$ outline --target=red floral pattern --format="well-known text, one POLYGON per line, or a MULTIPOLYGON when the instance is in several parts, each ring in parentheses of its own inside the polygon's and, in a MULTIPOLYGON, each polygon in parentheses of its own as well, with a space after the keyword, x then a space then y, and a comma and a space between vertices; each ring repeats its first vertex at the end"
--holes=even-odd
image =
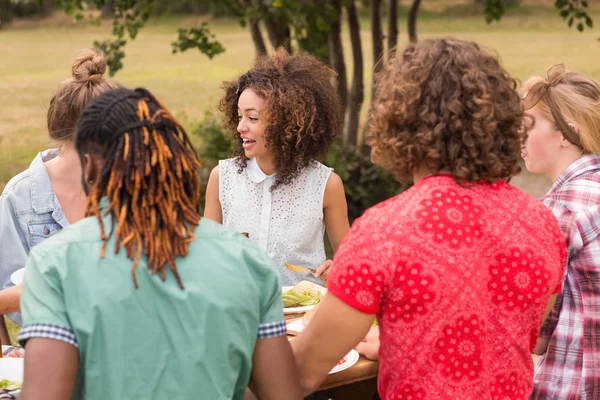
POLYGON ((420 221, 420 227, 423 233, 432 237, 438 241, 447 243, 451 249, 458 249, 464 246, 471 247, 481 238, 483 222, 481 217, 484 212, 480 206, 474 204, 471 195, 460 193, 452 188, 447 189, 437 189, 432 191, 430 196, 421 202, 416 214, 420 221))
POLYGON ((523 383, 516 372, 513 372, 509 374, 501 374, 496 376, 494 383, 490 385, 490 393, 493 400, 504 400, 525 399, 527 394, 525 390, 526 384, 523 383))
POLYGON ((482 344, 484 341, 484 333, 482 321, 475 314, 468 317, 461 317, 457 319, 455 324, 446 326, 442 331, 442 335, 436 344, 436 348, 437 352, 435 358, 441 368, 442 374, 453 381, 473 380, 479 378, 483 369, 483 361, 482 344))
POLYGON ((356 263, 358 264, 348 265, 345 276, 340 278, 340 284, 346 286, 343 293, 348 294, 354 293, 355 299, 358 304, 365 309, 369 309, 378 303, 383 293, 382 285, 384 280, 384 275, 382 271, 378 271, 374 269, 367 263, 356 263))
POLYGON ((413 263, 400 263, 397 268, 392 286, 387 294, 388 301, 383 305, 384 314, 389 321, 396 322, 399 318, 404 323, 412 323, 419 316, 423 316, 427 314, 429 305, 435 301, 436 296, 433 276, 427 274, 422 271, 423 267, 419 264, 413 263))
POLYGON ((544 205, 503 181, 492 184, 478 183, 467 188, 459 186, 448 175, 425 178, 405 192, 369 210, 357 221, 337 251, 327 286, 332 294, 360 311, 376 315, 380 324, 379 391, 382 399, 489 400, 493 398, 525 398, 532 390, 532 364, 515 361, 529 359, 547 302, 554 289, 560 287, 565 265, 564 243, 556 240, 561 234, 559 226, 544 205))
POLYGON ((534 304, 540 304, 542 294, 548 292, 552 276, 551 271, 546 268, 545 261, 541 258, 536 256, 534 250, 527 248, 520 249, 515 247, 499 253, 494 256, 489 267, 489 277, 488 288, 492 297, 492 301, 504 308, 512 311, 516 308, 524 310, 534 304))
POLYGON ((412 385, 404 385, 390 399, 397 400, 422 400, 426 399, 426 391, 421 388, 416 388, 412 385))

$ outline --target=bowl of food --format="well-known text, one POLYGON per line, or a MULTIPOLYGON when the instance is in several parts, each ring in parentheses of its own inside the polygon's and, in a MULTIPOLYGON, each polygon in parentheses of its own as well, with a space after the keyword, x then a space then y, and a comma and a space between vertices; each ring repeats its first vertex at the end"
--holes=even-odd
POLYGON ((24 358, 0 358, 0 393, 5 393, 7 392, 13 395, 18 395, 19 392, 22 385, 23 380, 24 358))
POLYGON ((282 297, 284 309, 284 314, 304 313, 312 309, 321 302, 322 298, 327 292, 326 288, 310 281, 302 281, 294 286, 286 286, 282 288, 282 297))

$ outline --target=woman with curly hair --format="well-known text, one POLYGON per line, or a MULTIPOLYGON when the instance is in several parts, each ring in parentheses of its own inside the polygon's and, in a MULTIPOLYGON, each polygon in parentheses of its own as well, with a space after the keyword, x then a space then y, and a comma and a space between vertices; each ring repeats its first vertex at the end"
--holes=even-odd
POLYGON ((307 53, 291 55, 284 50, 278 50, 272 56, 258 59, 253 68, 238 78, 223 84, 225 94, 220 103, 226 127, 236 132, 237 147, 233 158, 221 161, 210 175, 206 195, 205 217, 215 220, 236 231, 245 233, 269 253, 281 270, 283 285, 293 285, 303 279, 326 279, 332 261, 326 259, 323 237, 325 229, 334 252, 349 228, 343 183, 338 175, 315 159, 325 154, 339 130, 340 104, 335 83, 335 72, 307 53), (286 263, 313 269, 313 276, 300 274, 285 268, 286 263))
POLYGON ((442 38, 411 44, 390 63, 380 79, 369 131, 373 159, 390 169, 400 181, 412 180, 415 184, 407 191, 372 208, 356 221, 336 254, 328 283, 329 291, 305 331, 292 342, 302 384, 306 394, 316 387, 339 360, 363 339, 376 315, 380 334, 378 389, 382 399, 524 399, 533 390, 531 355, 550 295, 560 291, 566 251, 560 228, 552 213, 537 200, 508 184, 508 180, 519 171, 518 162, 523 114, 515 82, 495 58, 471 42, 442 38))
POLYGON ((600 84, 585 75, 565 69, 564 65, 559 64, 550 68, 545 77, 535 76, 525 82, 523 104, 530 119, 528 134, 522 153, 527 170, 549 176, 554 182, 550 190, 542 199, 558 219, 566 237, 569 256, 563 291, 542 328, 534 354, 536 361, 532 399, 600 399, 600 257, 600 207, 600 84))

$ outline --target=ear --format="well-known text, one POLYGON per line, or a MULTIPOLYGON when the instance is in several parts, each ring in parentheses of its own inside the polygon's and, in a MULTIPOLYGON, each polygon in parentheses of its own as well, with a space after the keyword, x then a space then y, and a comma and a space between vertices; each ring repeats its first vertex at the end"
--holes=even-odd
MULTIPOLYGON (((570 142, 563 136, 561 142, 561 147, 566 148, 567 148, 574 145, 570 142)), ((578 136, 579 134, 579 128, 577 124, 573 123, 568 123, 569 128, 573 130, 578 136)))
POLYGON ((85 192, 88 194, 99 178, 101 173, 103 163, 101 157, 96 154, 92 153, 85 153, 82 158, 82 184, 85 192))

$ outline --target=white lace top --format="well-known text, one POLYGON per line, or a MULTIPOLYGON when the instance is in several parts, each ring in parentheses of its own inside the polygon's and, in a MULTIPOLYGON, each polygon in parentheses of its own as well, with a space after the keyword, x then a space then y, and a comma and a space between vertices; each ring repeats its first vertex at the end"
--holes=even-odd
POLYGON ((270 189, 275 179, 275 175, 267 176, 260 168, 255 159, 250 159, 242 172, 238 173, 239 168, 233 159, 219 161, 219 197, 222 209, 223 225, 238 232, 247 232, 250 239, 255 241, 266 250, 280 269, 283 285, 293 285, 302 280, 319 281, 311 275, 291 271, 285 268, 285 262, 305 267, 315 268, 325 261, 323 203, 325 187, 332 170, 315 160, 297 176, 293 182, 278 187, 272 191, 270 189))

